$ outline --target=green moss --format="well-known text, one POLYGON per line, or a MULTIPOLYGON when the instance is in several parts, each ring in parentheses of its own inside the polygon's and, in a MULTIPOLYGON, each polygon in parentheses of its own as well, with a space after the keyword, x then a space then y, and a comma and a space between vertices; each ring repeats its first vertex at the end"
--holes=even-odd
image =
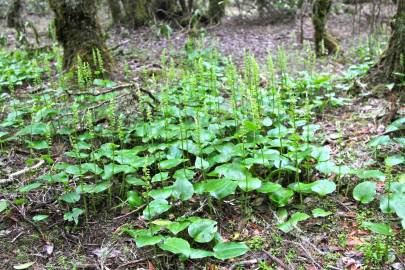
POLYGON ((315 31, 314 34, 315 48, 318 55, 322 53, 323 46, 330 54, 335 53, 339 50, 339 46, 337 42, 328 32, 326 28, 327 17, 330 11, 332 2, 329 0, 316 0, 313 5, 313 14, 312 19, 315 31))

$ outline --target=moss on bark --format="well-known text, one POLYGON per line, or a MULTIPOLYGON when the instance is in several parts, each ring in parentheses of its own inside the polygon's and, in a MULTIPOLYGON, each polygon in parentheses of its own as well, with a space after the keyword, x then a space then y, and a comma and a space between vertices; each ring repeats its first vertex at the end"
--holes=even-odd
POLYGON ((225 0, 209 0, 209 8, 208 13, 209 21, 212 23, 216 23, 220 22, 220 21, 225 14, 225 0))
POLYGON ((313 11, 312 20, 314 27, 314 35, 315 49, 317 54, 320 55, 324 52, 322 52, 323 46, 327 50, 329 54, 335 53, 339 50, 339 46, 336 40, 328 31, 326 25, 327 21, 327 17, 330 11, 332 2, 331 0, 315 0, 313 6, 313 11))
POLYGON ((21 0, 13 0, 11 3, 7 12, 7 26, 11 28, 15 28, 20 31, 23 30, 24 26, 21 14, 22 12, 22 5, 21 0))
POLYGON ((108 0, 108 4, 110 9, 113 23, 114 26, 121 24, 122 18, 122 14, 121 5, 119 0, 108 0))
POLYGON ((398 1, 398 7, 397 12, 394 18, 393 25, 392 34, 390 38, 388 47, 382 55, 378 63, 373 66, 362 80, 375 85, 383 83, 395 82, 398 83, 405 80, 404 76, 405 72, 405 1, 398 1))
POLYGON ((150 11, 150 5, 149 1, 145 0, 123 0, 123 3, 125 11, 125 24, 126 24, 128 28, 133 29, 146 25, 152 18, 150 11))
POLYGON ((108 74, 112 68, 112 61, 103 37, 101 28, 97 19, 96 12, 96 0, 49 0, 50 7, 55 12, 55 27, 57 40, 63 47, 64 52, 63 61, 63 68, 70 71, 76 64, 79 56, 83 62, 88 62, 94 71, 100 67, 94 65, 93 56, 93 51, 99 51, 103 61, 103 68, 108 74))

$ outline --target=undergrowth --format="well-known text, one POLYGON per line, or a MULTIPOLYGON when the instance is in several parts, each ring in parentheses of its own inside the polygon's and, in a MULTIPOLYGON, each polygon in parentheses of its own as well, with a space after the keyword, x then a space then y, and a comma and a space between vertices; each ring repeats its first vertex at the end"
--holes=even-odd
MULTIPOLYGON (((247 218, 252 211, 252 199, 259 197, 265 198, 269 207, 277 209, 279 230, 288 234, 309 217, 322 218, 333 213, 321 208, 296 211, 287 206, 302 204, 307 196, 325 197, 334 192, 347 192, 352 177, 366 180, 354 188, 353 197, 362 203, 371 203, 378 195, 381 210, 389 216, 396 214, 405 228, 405 187, 404 174, 398 173, 398 167, 405 162, 403 154, 385 156, 383 168, 349 168, 343 161, 332 161, 330 148, 323 145, 316 119, 317 114, 325 109, 346 104, 350 100, 336 97, 336 89, 348 89, 345 80, 366 71, 363 66, 354 67, 342 78, 315 72, 316 56, 308 48, 305 63, 306 71, 293 76, 289 72, 285 50, 280 46, 276 56, 269 56, 265 67, 260 67, 253 56, 246 52, 242 70, 214 49, 205 49, 202 43, 189 39, 184 57, 180 61, 163 52, 161 60, 162 74, 148 77, 146 70, 141 81, 120 83, 96 78, 103 74, 102 60, 95 51, 94 61, 99 67, 97 75, 92 73, 88 63, 80 62, 76 74, 62 76, 60 60, 55 51, 38 55, 31 61, 25 52, 0 53, 0 67, 5 67, 0 74, 1 91, 0 144, 2 154, 13 148, 21 148, 28 156, 26 163, 29 167, 45 160, 46 166, 45 174, 31 176, 29 180, 14 185, 17 196, 0 201, 0 212, 6 213, 15 207, 33 203, 30 196, 43 192, 47 202, 57 201, 57 207, 63 211, 63 219, 78 225, 81 220, 86 225, 89 219, 100 211, 109 211, 126 208, 134 214, 139 212, 146 225, 140 228, 125 227, 120 231, 133 237, 138 247, 153 246, 178 255, 183 259, 198 259, 212 256, 218 259, 228 259, 245 254, 250 248, 242 242, 230 242, 221 235, 216 218, 221 208, 230 203, 238 205, 247 218), (29 81, 33 86, 30 93, 24 92, 19 85, 29 81), (377 184, 386 181, 384 195, 377 194, 377 184), (79 89, 73 90, 69 81, 74 77, 79 89), (45 84, 45 77, 53 79, 45 84)), ((369 145, 375 149, 376 161, 381 160, 378 154, 380 145, 394 144, 404 148, 404 138, 394 138, 391 134, 404 128, 404 117, 387 127, 386 134, 371 141, 369 145)), ((391 224, 363 221, 363 228, 388 237, 394 234, 391 224)), ((32 217, 34 222, 46 222, 50 214, 45 212, 32 217)))

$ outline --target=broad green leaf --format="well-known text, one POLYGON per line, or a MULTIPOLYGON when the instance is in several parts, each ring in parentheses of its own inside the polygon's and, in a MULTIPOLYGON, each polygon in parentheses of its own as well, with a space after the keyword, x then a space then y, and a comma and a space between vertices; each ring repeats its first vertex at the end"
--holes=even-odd
POLYGON ((315 217, 326 217, 332 214, 332 212, 328 211, 323 210, 325 209, 318 208, 316 208, 312 210, 312 215, 315 217))
POLYGON ((170 224, 166 226, 169 231, 175 235, 187 228, 190 224, 190 222, 188 221, 182 221, 178 222, 173 222, 170 224))
POLYGON ((385 174, 378 170, 356 170, 355 173, 360 179, 368 179, 372 178, 376 179, 380 181, 384 181, 385 179, 385 174))
POLYGON ((19 192, 23 193, 27 193, 31 191, 32 190, 39 188, 42 184, 38 182, 34 182, 34 183, 29 184, 20 188, 19 187, 19 192))
POLYGON ((282 186, 281 185, 277 183, 267 182, 262 182, 262 186, 258 189, 257 190, 258 192, 268 194, 266 193, 271 193, 276 191, 277 190, 282 188, 282 186))
POLYGON ((391 167, 401 164, 405 161, 405 157, 403 156, 397 155, 393 155, 395 156, 390 156, 385 159, 385 163, 386 165, 391 167))
POLYGON ((143 213, 143 215, 146 220, 149 220, 169 210, 171 207, 166 200, 162 199, 158 199, 151 202, 149 204, 144 210, 143 213))
POLYGON ((162 173, 155 174, 152 178, 152 182, 161 182, 167 180, 169 177, 169 173, 167 172, 160 172, 162 173))
POLYGON ((188 160, 189 159, 168 159, 170 160, 161 161, 159 164, 160 169, 165 170, 169 170, 188 160))
POLYGON ((359 184, 354 188, 353 192, 353 196, 355 200, 359 201, 364 204, 367 204, 374 200, 374 198, 376 195, 376 185, 374 182, 366 181, 359 184))
POLYGON ((90 172, 97 175, 100 175, 103 171, 97 164, 93 163, 85 163, 81 165, 81 169, 86 172, 90 172))
POLYGON ((238 181, 238 185, 240 189, 246 192, 249 192, 260 188, 262 184, 262 182, 260 179, 252 177, 248 176, 250 177, 246 177, 246 179, 238 181))
POLYGON ((331 181, 327 180, 317 180, 319 181, 315 181, 311 188, 311 190, 321 196, 324 196, 328 194, 333 193, 336 189, 336 184, 331 181))
POLYGON ((201 243, 207 243, 214 239, 215 234, 217 231, 217 222, 212 220, 206 219, 200 219, 200 220, 193 222, 188 228, 188 233, 196 242, 201 243))
POLYGON ((191 170, 182 168, 184 169, 182 169, 177 170, 173 175, 173 178, 177 180, 181 179, 190 180, 194 178, 195 172, 191 170))
POLYGON ((195 164, 195 168, 202 170, 205 170, 209 168, 210 166, 209 162, 199 157, 196 157, 195 164))
POLYGON ((307 183, 296 182, 289 185, 288 188, 289 188, 295 192, 299 193, 308 194, 313 192, 312 188, 315 184, 317 182, 307 183))
POLYGON ((155 245, 163 241, 164 237, 160 235, 155 236, 151 236, 144 235, 137 237, 136 236, 135 240, 137 248, 141 248, 147 246, 155 245))
POLYGON ((318 171, 326 175, 328 175, 334 172, 336 166, 334 162, 330 161, 321 161, 323 162, 319 162, 315 167, 318 171))
POLYGON ((48 141, 42 140, 40 141, 36 141, 30 142, 32 141, 27 141, 29 145, 29 147, 35 149, 35 150, 39 150, 48 149, 49 147, 48 143, 46 142, 48 141))
POLYGON ((36 263, 34 262, 30 262, 26 263, 18 265, 13 266, 13 268, 17 270, 21 270, 31 268, 31 266, 32 266, 36 263))
POLYGON ((73 208, 71 212, 66 212, 63 217, 65 221, 74 221, 76 225, 78 224, 79 220, 79 216, 83 214, 84 212, 84 210, 77 208, 73 208))
POLYGON ((287 205, 294 195, 294 192, 290 189, 282 188, 275 191, 269 195, 269 199, 275 203, 279 207, 283 207, 287 205))
POLYGON ((389 224, 379 223, 375 223, 363 221, 362 224, 363 227, 373 232, 378 234, 389 235, 393 235, 393 231, 389 224))
POLYGON ((143 204, 143 200, 141 195, 136 191, 128 191, 127 194, 127 203, 128 203, 130 207, 138 207, 142 205, 143 204))
POLYGON ((151 197, 156 200, 161 199, 165 199, 169 198, 172 194, 173 192, 173 188, 172 186, 168 186, 160 189, 153 189, 147 194, 151 197))
POLYGON ((104 166, 104 174, 102 175, 102 179, 105 180, 106 180, 110 179, 113 175, 121 173, 127 174, 134 173, 137 169, 134 168, 134 167, 127 165, 125 165, 117 164, 110 163, 104 166))
POLYGON ((387 127, 385 131, 385 133, 388 133, 403 129, 405 129, 405 117, 398 119, 393 122, 389 125, 387 127))
POLYGON ((385 145, 391 142, 391 140, 389 136, 388 135, 384 135, 382 136, 381 136, 374 138, 368 142, 368 146, 372 147, 376 147, 380 145, 385 145))
POLYGON ((183 179, 177 179, 173 185, 173 187, 172 194, 174 198, 184 201, 191 199, 194 193, 194 188, 192 184, 189 180, 183 179))
POLYGON ((35 222, 38 222, 48 219, 49 216, 47 215, 36 215, 31 219, 35 222))
POLYGON ((304 213, 298 212, 296 212, 291 216, 289 220, 285 222, 278 225, 276 226, 285 233, 287 233, 293 230, 294 228, 299 222, 307 220, 310 216, 304 213))
POLYGON ((208 257, 210 257, 214 256, 214 254, 213 252, 200 249, 195 249, 191 248, 190 253, 190 259, 200 259, 208 257))
POLYGON ((70 192, 68 193, 67 193, 61 196, 60 199, 68 203, 75 203, 79 201, 81 196, 80 195, 79 193, 75 192, 70 192))
POLYGON ((35 123, 30 125, 29 125, 20 130, 17 134, 18 136, 29 135, 46 135, 49 131, 49 127, 47 124, 43 123, 35 123))
POLYGON ((5 200, 0 200, 0 213, 4 211, 8 208, 8 202, 5 200))
POLYGON ((125 179, 125 181, 129 184, 133 186, 145 186, 148 184, 145 181, 140 178, 133 176, 127 176, 125 179))
POLYGON ((234 194, 236 189, 238 185, 238 182, 236 181, 225 179, 217 179, 213 180, 209 180, 202 184, 205 191, 210 193, 210 195, 217 199, 222 199, 229 195, 234 194))
POLYGON ((182 255, 186 257, 190 257, 191 249, 190 244, 185 240, 181 238, 178 238, 170 237, 165 239, 163 243, 159 245, 160 248, 166 251, 168 251, 172 253, 182 255))
POLYGON ((274 122, 270 119, 272 118, 266 117, 262 120, 262 122, 263 126, 268 127, 270 127, 273 123, 274 122))
POLYGON ((249 175, 249 174, 246 169, 239 164, 235 163, 231 163, 233 164, 227 164, 221 165, 215 168, 214 173, 227 179, 234 180, 245 180, 249 175))
POLYGON ((244 243, 238 242, 227 242, 225 243, 219 243, 215 245, 213 249, 215 258, 222 260, 224 260, 237 257, 243 255, 247 252, 249 251, 249 250, 248 246, 244 243))

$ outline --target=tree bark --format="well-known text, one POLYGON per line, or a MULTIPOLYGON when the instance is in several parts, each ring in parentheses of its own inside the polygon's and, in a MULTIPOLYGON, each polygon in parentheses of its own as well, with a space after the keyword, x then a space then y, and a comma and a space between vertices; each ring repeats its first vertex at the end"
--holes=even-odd
POLYGON ((328 52, 330 54, 336 53, 339 49, 339 46, 337 42, 331 35, 328 31, 326 26, 327 18, 331 8, 332 0, 315 0, 313 6, 313 11, 312 20, 314 27, 315 32, 314 33, 315 48, 317 55, 322 55, 322 49, 325 48, 328 52))
POLYGON ((15 29, 20 30, 24 28, 24 26, 23 21, 21 16, 22 12, 22 5, 21 0, 13 0, 7 12, 7 27, 13 28, 17 28, 15 29))
POLYGON ((120 25, 121 24, 122 16, 120 1, 118 0, 108 0, 108 4, 110 9, 113 23, 114 26, 120 25))
POLYGON ((222 18, 225 14, 225 0, 209 0, 209 5, 208 16, 211 23, 219 23, 222 18))
POLYGON ((384 83, 389 83, 393 82, 398 83, 405 81, 405 11, 405 1, 397 1, 397 11, 392 26, 392 34, 390 38, 388 47, 382 55, 379 61, 369 71, 363 79, 363 81, 370 83, 373 85, 384 83))
POLYGON ((63 61, 63 68, 70 71, 77 63, 79 56, 81 61, 89 64, 93 71, 99 68, 98 63, 94 63, 93 53, 96 52, 101 56, 103 63, 103 68, 108 74, 111 70, 112 66, 112 60, 105 43, 102 33, 96 14, 97 10, 96 5, 96 0, 49 0, 49 4, 55 15, 55 27, 57 40, 63 47, 64 52, 63 61))
POLYGON ((150 11, 149 1, 147 0, 123 0, 123 4, 125 12, 125 24, 126 24, 128 28, 133 29, 146 25, 152 18, 150 11))

